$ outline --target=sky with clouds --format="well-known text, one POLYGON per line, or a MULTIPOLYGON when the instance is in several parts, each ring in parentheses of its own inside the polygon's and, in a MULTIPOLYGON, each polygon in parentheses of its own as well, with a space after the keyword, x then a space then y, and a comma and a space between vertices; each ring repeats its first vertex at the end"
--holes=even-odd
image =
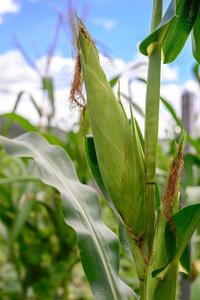
MULTIPOLYGON (((67 130, 78 114, 69 110, 68 96, 73 72, 73 64, 71 49, 71 35, 67 20, 67 6, 69 2, 65 0, 0 0, 0 34, 1 38, 0 53, 0 96, 2 100, 1 113, 9 112, 14 105, 18 93, 23 90, 33 95, 39 105, 48 113, 48 101, 41 91, 41 77, 45 75, 46 69, 47 54, 54 35, 59 13, 64 16, 53 59, 50 64, 49 73, 54 79, 57 116, 53 123, 67 130), (20 46, 25 51, 25 55, 19 51, 20 46)), ((138 47, 140 42, 149 34, 153 1, 147 0, 71 0, 71 4, 76 9, 78 16, 82 17, 90 33, 95 40, 102 53, 107 53, 110 59, 101 55, 102 65, 109 79, 117 74, 124 73, 121 79, 121 88, 127 96, 129 92, 128 82, 131 81, 131 90, 134 100, 144 112, 145 98, 145 85, 133 79, 138 76, 146 78, 148 59, 139 53, 138 47), (139 62, 141 67, 135 68, 139 62)), ((180 117, 181 111, 181 93, 187 89, 195 94, 195 105, 196 111, 200 110, 199 88, 195 81, 191 70, 195 62, 192 56, 190 37, 184 49, 175 62, 169 65, 162 65, 162 82, 161 93, 173 106, 180 117)), ((36 122, 37 114, 31 106, 30 98, 25 94, 16 112, 30 118, 31 121, 36 122)), ((164 132, 167 123, 174 124, 165 110, 161 105, 162 118, 160 124, 160 133, 164 132)), ((142 127, 145 120, 136 113, 142 127)), ((165 8, 169 1, 164 1, 165 8)))

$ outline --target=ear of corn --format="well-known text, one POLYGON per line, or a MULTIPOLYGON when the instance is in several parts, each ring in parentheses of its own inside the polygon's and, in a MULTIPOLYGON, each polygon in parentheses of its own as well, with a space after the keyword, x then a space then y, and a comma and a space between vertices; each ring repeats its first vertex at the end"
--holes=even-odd
POLYGON ((120 104, 117 100, 103 71, 100 65, 99 58, 95 45, 81 21, 77 17, 78 25, 78 29, 77 40, 81 64, 87 97, 87 105, 90 123, 93 135, 96 152, 99 166, 105 186, 113 203, 117 210, 124 224, 133 237, 137 239, 141 237, 145 232, 146 226, 145 180, 144 171, 144 164, 142 156, 142 150, 140 142, 133 117, 131 126, 120 104))

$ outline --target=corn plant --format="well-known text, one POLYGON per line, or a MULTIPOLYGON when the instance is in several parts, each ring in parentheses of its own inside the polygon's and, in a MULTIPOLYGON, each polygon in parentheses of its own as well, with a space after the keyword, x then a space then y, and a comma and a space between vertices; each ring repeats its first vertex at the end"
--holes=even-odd
MULTIPOLYGON (((77 18, 76 40, 78 50, 74 78, 69 99, 83 109, 83 117, 87 108, 93 136, 85 137, 85 151, 89 167, 106 200, 115 213, 119 224, 119 238, 122 245, 134 259, 138 278, 140 283, 140 300, 176 299, 177 279, 179 271, 189 273, 191 269, 189 240, 200 222, 200 203, 188 206, 179 210, 179 192, 180 172, 183 165, 183 150, 187 134, 183 130, 179 145, 175 144, 174 151, 174 156, 171 162, 165 192, 161 201, 155 172, 158 130, 160 91, 160 79, 161 59, 166 63, 172 62, 181 51, 192 29, 193 49, 194 56, 199 64, 199 39, 198 24, 200 19, 199 10, 200 0, 172 0, 164 16, 162 16, 162 0, 153 0, 153 8, 151 34, 140 44, 140 51, 149 57, 149 63, 146 98, 145 125, 144 139, 131 109, 131 120, 128 119, 121 103, 119 91, 117 100, 101 67, 96 47, 84 24, 77 18), (87 105, 82 89, 82 78, 84 82, 87 96, 87 105)), ((96 300, 138 299, 137 295, 119 278, 119 242, 117 236, 102 222, 100 205, 97 193, 94 189, 81 183, 77 176, 73 165, 67 153, 60 147, 50 145, 43 137, 36 133, 28 133, 12 140, 0 136, 0 142, 5 151, 12 156, 23 157, 31 157, 35 160, 40 178, 45 183, 53 186, 60 191, 62 198, 63 217, 66 223, 75 229, 77 236, 82 264, 93 294, 96 300)))

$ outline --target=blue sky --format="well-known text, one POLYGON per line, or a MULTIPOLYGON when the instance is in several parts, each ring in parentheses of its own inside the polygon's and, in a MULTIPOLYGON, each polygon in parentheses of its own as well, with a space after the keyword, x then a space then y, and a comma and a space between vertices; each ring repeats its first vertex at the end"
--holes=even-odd
MULTIPOLYGON (((74 62, 72 58, 69 27, 67 25, 67 0, 0 0, 0 34, 1 38, 0 49, 0 98, 5 100, 1 103, 1 113, 9 112, 15 104, 17 95, 23 90, 34 96, 39 106, 43 107, 47 116, 49 111, 48 102, 41 90, 41 81, 36 70, 29 65, 13 43, 15 35, 28 55, 44 76, 45 72, 46 56, 53 37, 58 18, 58 12, 62 12, 64 19, 64 25, 61 29, 54 57, 51 64, 50 74, 53 78, 55 86, 55 95, 57 111, 57 118, 54 124, 65 129, 70 127, 66 126, 68 118, 70 125, 72 117, 66 104, 69 96, 70 84, 72 79, 74 62)), ((82 18, 84 10, 89 12, 84 22, 91 36, 105 49, 109 49, 109 55, 113 58, 113 62, 101 56, 103 68, 110 79, 117 74, 126 70, 131 65, 143 61, 146 65, 122 77, 120 85, 122 92, 128 96, 129 92, 128 83, 129 79, 138 76, 146 78, 147 68, 147 58, 140 54, 138 48, 139 44, 150 32, 151 17, 153 1, 148 0, 71 0, 72 5, 76 8, 78 16, 82 18)), ((195 110, 200 112, 199 87, 194 79, 191 69, 195 62, 192 55, 190 37, 184 49, 175 62, 169 65, 163 65, 161 93, 173 106, 180 117, 181 111, 181 94, 187 89, 196 95, 195 110)), ((32 107, 29 97, 23 96, 23 100, 17 108, 17 112, 37 123, 38 117, 32 107)), ((145 85, 134 81, 130 85, 135 102, 144 110, 145 104, 145 85)), ((167 123, 174 124, 161 104, 160 131, 164 132, 167 123)), ((138 115, 138 120, 143 128, 144 120, 138 115)), ((170 1, 164 0, 165 9, 170 1)))
MULTIPOLYGON (((102 43, 110 49, 110 55, 116 58, 120 58, 127 62, 132 60, 138 51, 138 44, 148 35, 150 26, 153 1, 147 0, 91 0, 72 0, 72 2, 77 9, 78 16, 82 16, 82 12, 86 9, 88 10, 88 15, 85 22, 87 27, 93 38, 102 43)), ((53 35, 54 30, 57 20, 56 10, 61 11, 66 17, 66 0, 3 0, 4 3, 8 2, 8 9, 10 6, 10 12, 2 13, 1 5, 6 5, 0 3, 0 14, 1 18, 0 31, 1 41, 0 50, 0 54, 15 48, 13 44, 13 35, 17 36, 19 40, 30 56, 34 60, 39 56, 45 55, 53 35), (37 57, 33 48, 33 43, 37 48, 37 57)), ((177 65, 180 68, 178 82, 181 83, 192 77, 191 68, 194 62, 191 52, 190 37, 185 48, 176 61, 171 66, 177 65)), ((62 30, 61 31, 56 51, 66 57, 71 57, 71 47, 68 34, 62 30)), ((165 6, 167 5, 167 1, 165 1, 165 6)))

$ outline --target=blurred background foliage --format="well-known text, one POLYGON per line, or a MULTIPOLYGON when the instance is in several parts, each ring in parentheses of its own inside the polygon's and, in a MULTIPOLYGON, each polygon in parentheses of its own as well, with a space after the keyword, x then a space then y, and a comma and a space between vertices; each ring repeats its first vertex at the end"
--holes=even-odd
MULTIPOLYGON (((0 287, 0 300, 49 300, 53 299, 86 300, 93 299, 90 289, 81 266, 76 237, 74 230, 65 224, 62 217, 62 211, 60 195, 54 188, 44 185, 38 178, 33 162, 28 159, 11 158, 0 150, 0 287)), ((18 94, 14 108, 11 112, 0 116, 0 133, 11 138, 30 131, 39 132, 52 144, 58 145, 65 149, 74 163, 79 178, 82 183, 91 185, 97 188, 91 176, 87 166, 84 151, 84 136, 91 133, 88 118, 86 113, 87 128, 82 127, 82 116, 70 131, 66 132, 52 125, 52 119, 56 113, 55 108, 54 86, 52 78, 47 74, 56 48, 56 44, 63 21, 63 16, 59 14, 54 36, 47 57, 45 76, 41 77, 41 84, 43 92, 48 97, 50 109, 47 116, 48 123, 44 126, 31 124, 26 118, 16 114, 16 108, 23 99, 24 90, 18 94)), ((200 201, 200 143, 199 138, 190 138, 190 142, 193 146, 192 150, 184 155, 185 166, 181 186, 181 193, 186 205, 200 201)), ((174 146, 174 140, 178 142, 181 132, 182 125, 171 106, 166 102, 167 111, 175 119, 175 127, 167 127, 168 135, 174 137, 159 140, 157 152, 158 159, 157 168, 157 177, 161 196, 164 192, 165 185, 174 146)), ((192 241, 192 274, 186 277, 192 283, 191 300, 197 300, 200 292, 200 227, 192 241)), ((133 260, 125 250, 120 249, 120 277, 136 291, 140 290, 134 267, 133 260)), ((98 190, 101 201, 103 218, 106 225, 118 235, 117 219, 98 190)), ((73 22, 74 8, 69 1, 68 10, 68 20, 64 20, 64 24, 68 23, 73 37, 73 22)), ((133 102, 134 96, 130 91, 129 97, 125 96, 121 90, 121 97, 130 102, 134 110, 143 115, 142 109, 133 102)), ((29 94, 33 107, 38 112, 38 116, 42 119, 44 113, 42 107, 38 107, 33 97, 29 94)), ((20 49, 25 58, 32 64, 28 54, 17 41, 16 46, 20 49)), ((119 74, 110 83, 113 88, 123 74, 119 74)), ((181 288, 178 296, 181 297, 181 288)))

